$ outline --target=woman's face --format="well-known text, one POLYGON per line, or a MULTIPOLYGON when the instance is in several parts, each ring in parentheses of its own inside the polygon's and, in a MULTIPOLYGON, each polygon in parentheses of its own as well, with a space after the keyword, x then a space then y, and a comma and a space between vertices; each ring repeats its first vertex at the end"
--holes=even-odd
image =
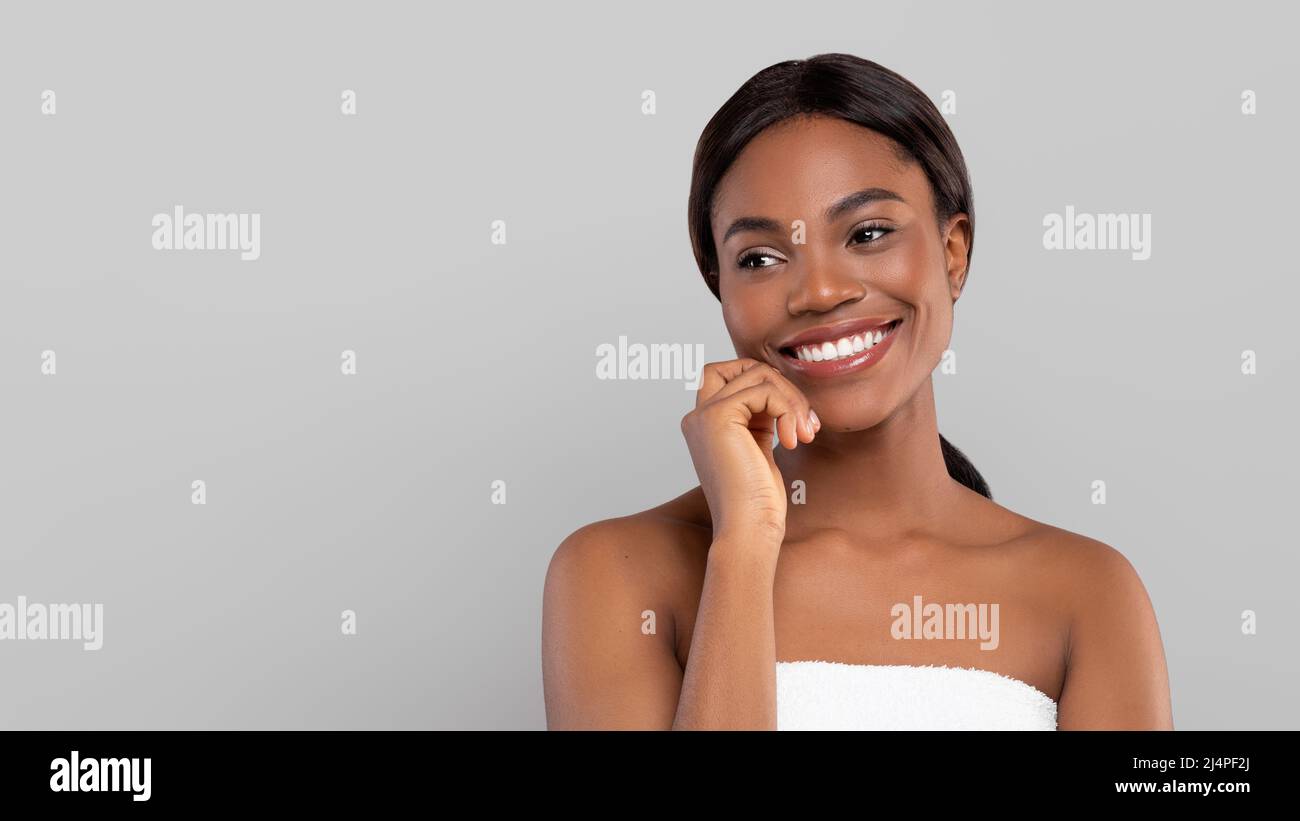
POLYGON ((951 338, 953 306, 965 278, 970 223, 965 214, 956 215, 940 230, 935 221, 933 198, 927 178, 918 164, 902 164, 885 136, 835 117, 800 116, 771 126, 750 142, 725 174, 715 194, 712 225, 719 261, 719 287, 725 323, 738 355, 770 363, 802 389, 827 429, 856 431, 877 425, 910 399, 931 376, 951 338), (891 320, 901 320, 875 348, 868 346, 862 333, 891 320), (845 198, 868 189, 892 193, 831 210, 845 198))

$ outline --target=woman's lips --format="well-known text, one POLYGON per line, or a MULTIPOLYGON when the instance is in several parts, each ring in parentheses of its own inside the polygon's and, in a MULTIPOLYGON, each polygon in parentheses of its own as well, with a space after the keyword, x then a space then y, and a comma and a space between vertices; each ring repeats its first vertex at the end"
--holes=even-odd
POLYGON ((784 348, 779 351, 782 360, 790 370, 812 377, 832 377, 860 371, 870 367, 882 359, 889 350, 902 325, 901 318, 891 325, 881 341, 870 348, 845 356, 818 362, 800 359, 791 348, 784 348))

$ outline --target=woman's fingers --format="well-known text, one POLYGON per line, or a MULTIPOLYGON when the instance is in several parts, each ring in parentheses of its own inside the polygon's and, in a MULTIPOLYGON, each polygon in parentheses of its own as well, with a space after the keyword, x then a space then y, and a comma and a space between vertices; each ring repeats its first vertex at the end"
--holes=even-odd
POLYGON ((815 422, 810 405, 805 395, 787 378, 772 366, 750 359, 744 370, 724 369, 720 371, 723 376, 735 374, 713 394, 709 401, 714 402, 760 384, 768 383, 786 398, 788 410, 776 420, 777 432, 781 442, 788 448, 793 448, 798 440, 811 441, 820 425, 815 422))
POLYGON ((707 363, 702 370, 701 386, 697 389, 696 408, 710 401, 725 385, 746 370, 763 363, 751 358, 740 358, 718 362, 707 363))
MULTIPOLYGON (((770 382, 764 381, 757 384, 740 390, 727 396, 727 401, 719 402, 717 406, 723 412, 729 412, 733 409, 739 408, 746 417, 733 420, 748 426, 755 417, 770 417, 777 424, 777 434, 782 444, 790 450, 797 446, 798 432, 796 428, 796 415, 799 409, 786 395, 770 382)), ((704 409, 705 414, 714 406, 710 405, 704 409)), ((760 426, 766 431, 766 425, 760 426)))

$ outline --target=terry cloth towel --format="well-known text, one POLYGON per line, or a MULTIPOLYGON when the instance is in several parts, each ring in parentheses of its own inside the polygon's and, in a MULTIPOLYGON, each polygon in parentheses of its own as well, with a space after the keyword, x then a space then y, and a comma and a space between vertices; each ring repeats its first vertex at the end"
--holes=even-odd
POLYGON ((777 730, 1057 730, 1057 704, 1048 695, 1020 680, 985 670, 944 666, 868 665, 812 660, 776 663, 777 730))

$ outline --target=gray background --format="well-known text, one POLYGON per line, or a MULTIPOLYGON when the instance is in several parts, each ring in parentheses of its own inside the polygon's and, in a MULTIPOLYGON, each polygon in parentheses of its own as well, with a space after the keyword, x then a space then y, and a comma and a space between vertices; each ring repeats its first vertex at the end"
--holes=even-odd
POLYGON ((543 728, 540 658, 541 582, 554 547, 581 524, 654 506, 698 483, 677 424, 694 400, 678 381, 598 381, 593 351, 605 341, 704 343, 707 361, 734 357, 718 308, 693 266, 684 214, 692 149, 708 117, 753 72, 780 60, 846 50, 900 71, 937 101, 945 88, 958 93, 952 124, 974 177, 977 244, 953 339, 959 374, 935 376, 940 430, 971 457, 1006 507, 1117 546, 1140 571, 1161 622, 1179 728, 1298 728, 1294 524, 1297 357, 1291 317, 1300 288, 1294 258, 1296 14, 1275 4, 1234 2, 1229 18, 1208 4, 777 3, 420 5, 416 3, 7 4, 0 13, 0 518, 0 601, 103 602, 105 648, 85 653, 76 642, 0 642, 0 728, 543 728), (262 213, 262 256, 152 250, 150 218, 179 202, 189 211, 262 213), (1072 204, 1080 212, 1152 213, 1152 253, 1044 251, 1042 217, 1072 204), (358 611, 358 636, 340 636, 341 610, 358 611), (357 350, 359 375, 339 374, 341 350, 357 350), (358 115, 339 114, 343 88, 358 92, 358 115), (508 245, 490 244, 491 220, 507 220, 508 245), (1259 613, 1259 635, 1240 634, 1242 610, 1259 613), (57 351, 58 376, 39 374, 43 349, 57 351), (208 481, 208 505, 189 503, 193 479, 208 481), (1242 116, 1240 92, 1255 89, 1260 113, 1242 116), (1108 504, 1090 504, 1090 482, 1107 480, 1108 504), (1245 348, 1258 351, 1258 375, 1238 371, 1245 348), (657 92, 657 115, 640 114, 641 90, 657 92), (508 482, 507 505, 489 503, 494 479, 508 482), (57 115, 39 113, 44 88, 57 92, 57 115))

